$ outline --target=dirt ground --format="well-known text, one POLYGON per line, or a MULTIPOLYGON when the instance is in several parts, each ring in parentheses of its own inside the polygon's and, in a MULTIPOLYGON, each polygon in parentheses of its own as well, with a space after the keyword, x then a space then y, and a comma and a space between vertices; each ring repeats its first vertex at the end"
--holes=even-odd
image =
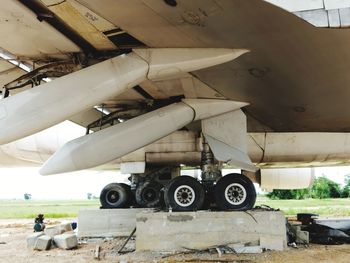
MULTIPOLYGON (((76 263, 85 262, 98 262, 94 257, 94 251, 97 243, 101 249, 99 262, 198 262, 288 262, 340 262, 349 263, 350 245, 329 246, 317 245, 311 245, 307 248, 291 248, 287 251, 283 252, 274 252, 270 251, 259 254, 242 254, 238 255, 234 254, 225 254, 220 257, 216 252, 183 253, 174 255, 144 252, 131 252, 120 255, 117 252, 123 243, 125 239, 104 240, 100 239, 81 240, 78 248, 73 250, 63 250, 56 248, 46 251, 34 251, 26 247, 26 237, 32 233, 32 220, 0 220, 0 262, 8 263, 15 262, 35 263, 58 262, 67 263, 72 262, 76 263)), ((131 240, 125 248, 126 252, 134 250, 135 241, 131 240)), ((53 224, 61 223, 55 220, 45 220, 53 224)))

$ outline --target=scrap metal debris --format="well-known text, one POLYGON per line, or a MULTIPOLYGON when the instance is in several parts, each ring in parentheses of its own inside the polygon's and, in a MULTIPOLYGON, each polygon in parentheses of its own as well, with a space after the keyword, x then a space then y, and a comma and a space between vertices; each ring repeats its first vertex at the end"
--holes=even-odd
MULTIPOLYGON (((289 223, 287 225, 288 242, 291 247, 294 243, 300 244, 307 244, 308 242, 318 244, 327 245, 331 245, 350 244, 350 229, 339 229, 317 223, 318 215, 309 213, 302 213, 297 215, 297 219, 302 225, 293 225, 289 223)), ((338 217, 337 221, 341 220, 338 217)), ((343 220, 348 220, 347 218, 343 220)))
POLYGON ((136 231, 136 226, 131 233, 121 247, 118 251, 118 253, 122 253, 122 251, 132 237, 135 233, 136 231))

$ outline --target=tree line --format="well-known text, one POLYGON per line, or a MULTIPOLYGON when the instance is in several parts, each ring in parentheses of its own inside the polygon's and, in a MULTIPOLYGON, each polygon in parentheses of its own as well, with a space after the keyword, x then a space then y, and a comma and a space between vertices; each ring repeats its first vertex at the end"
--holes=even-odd
POLYGON ((333 181, 329 179, 324 176, 316 178, 311 188, 304 189, 290 190, 274 190, 266 195, 272 199, 300 199, 313 198, 317 199, 334 198, 346 198, 350 197, 350 176, 345 176, 345 184, 343 187, 333 181))

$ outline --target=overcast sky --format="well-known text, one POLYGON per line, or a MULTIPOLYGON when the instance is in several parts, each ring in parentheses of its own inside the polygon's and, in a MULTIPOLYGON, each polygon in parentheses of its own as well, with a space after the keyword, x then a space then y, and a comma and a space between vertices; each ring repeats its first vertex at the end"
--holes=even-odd
MULTIPOLYGON (((103 187, 109 183, 116 182, 127 182, 127 175, 123 175, 117 172, 105 171, 106 172, 86 171, 66 174, 47 176, 42 176, 38 174, 38 168, 18 168, 6 169, 0 169, 0 199, 23 199, 24 192, 32 194, 33 199, 86 199, 88 193, 98 196, 103 187)), ((324 173, 330 179, 342 184, 344 180, 344 175, 350 174, 350 166, 346 167, 316 168, 315 171, 316 176, 320 176, 324 173)), ((225 174, 230 171, 226 171, 225 174)))

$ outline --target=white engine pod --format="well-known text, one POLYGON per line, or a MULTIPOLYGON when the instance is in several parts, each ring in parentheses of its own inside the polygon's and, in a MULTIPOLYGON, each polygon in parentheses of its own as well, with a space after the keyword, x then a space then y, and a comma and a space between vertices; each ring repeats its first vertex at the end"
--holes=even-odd
POLYGON ((261 169, 261 188, 270 190, 277 189, 303 189, 311 187, 314 181, 314 168, 283 168, 279 169, 261 169))
POLYGON ((218 100, 205 100, 207 107, 195 107, 201 100, 186 101, 172 104, 162 108, 152 111, 111 127, 102 130, 76 139, 69 142, 57 151, 44 165, 39 172, 44 175, 67 172, 91 168, 108 162, 121 157, 158 140, 185 126, 193 121, 198 116, 204 116, 208 118, 236 109, 246 104, 232 101, 218 100), (215 111, 211 105, 211 104, 215 104, 215 111))
POLYGON ((6 98, 0 101, 0 144, 4 144, 30 135, 63 121, 80 112, 90 108, 139 84, 147 78, 152 79, 156 77, 173 77, 179 73, 183 73, 209 67, 230 61, 247 52, 247 50, 194 48, 195 49, 166 48, 168 49, 144 49, 121 55, 91 66, 12 96, 6 98))

